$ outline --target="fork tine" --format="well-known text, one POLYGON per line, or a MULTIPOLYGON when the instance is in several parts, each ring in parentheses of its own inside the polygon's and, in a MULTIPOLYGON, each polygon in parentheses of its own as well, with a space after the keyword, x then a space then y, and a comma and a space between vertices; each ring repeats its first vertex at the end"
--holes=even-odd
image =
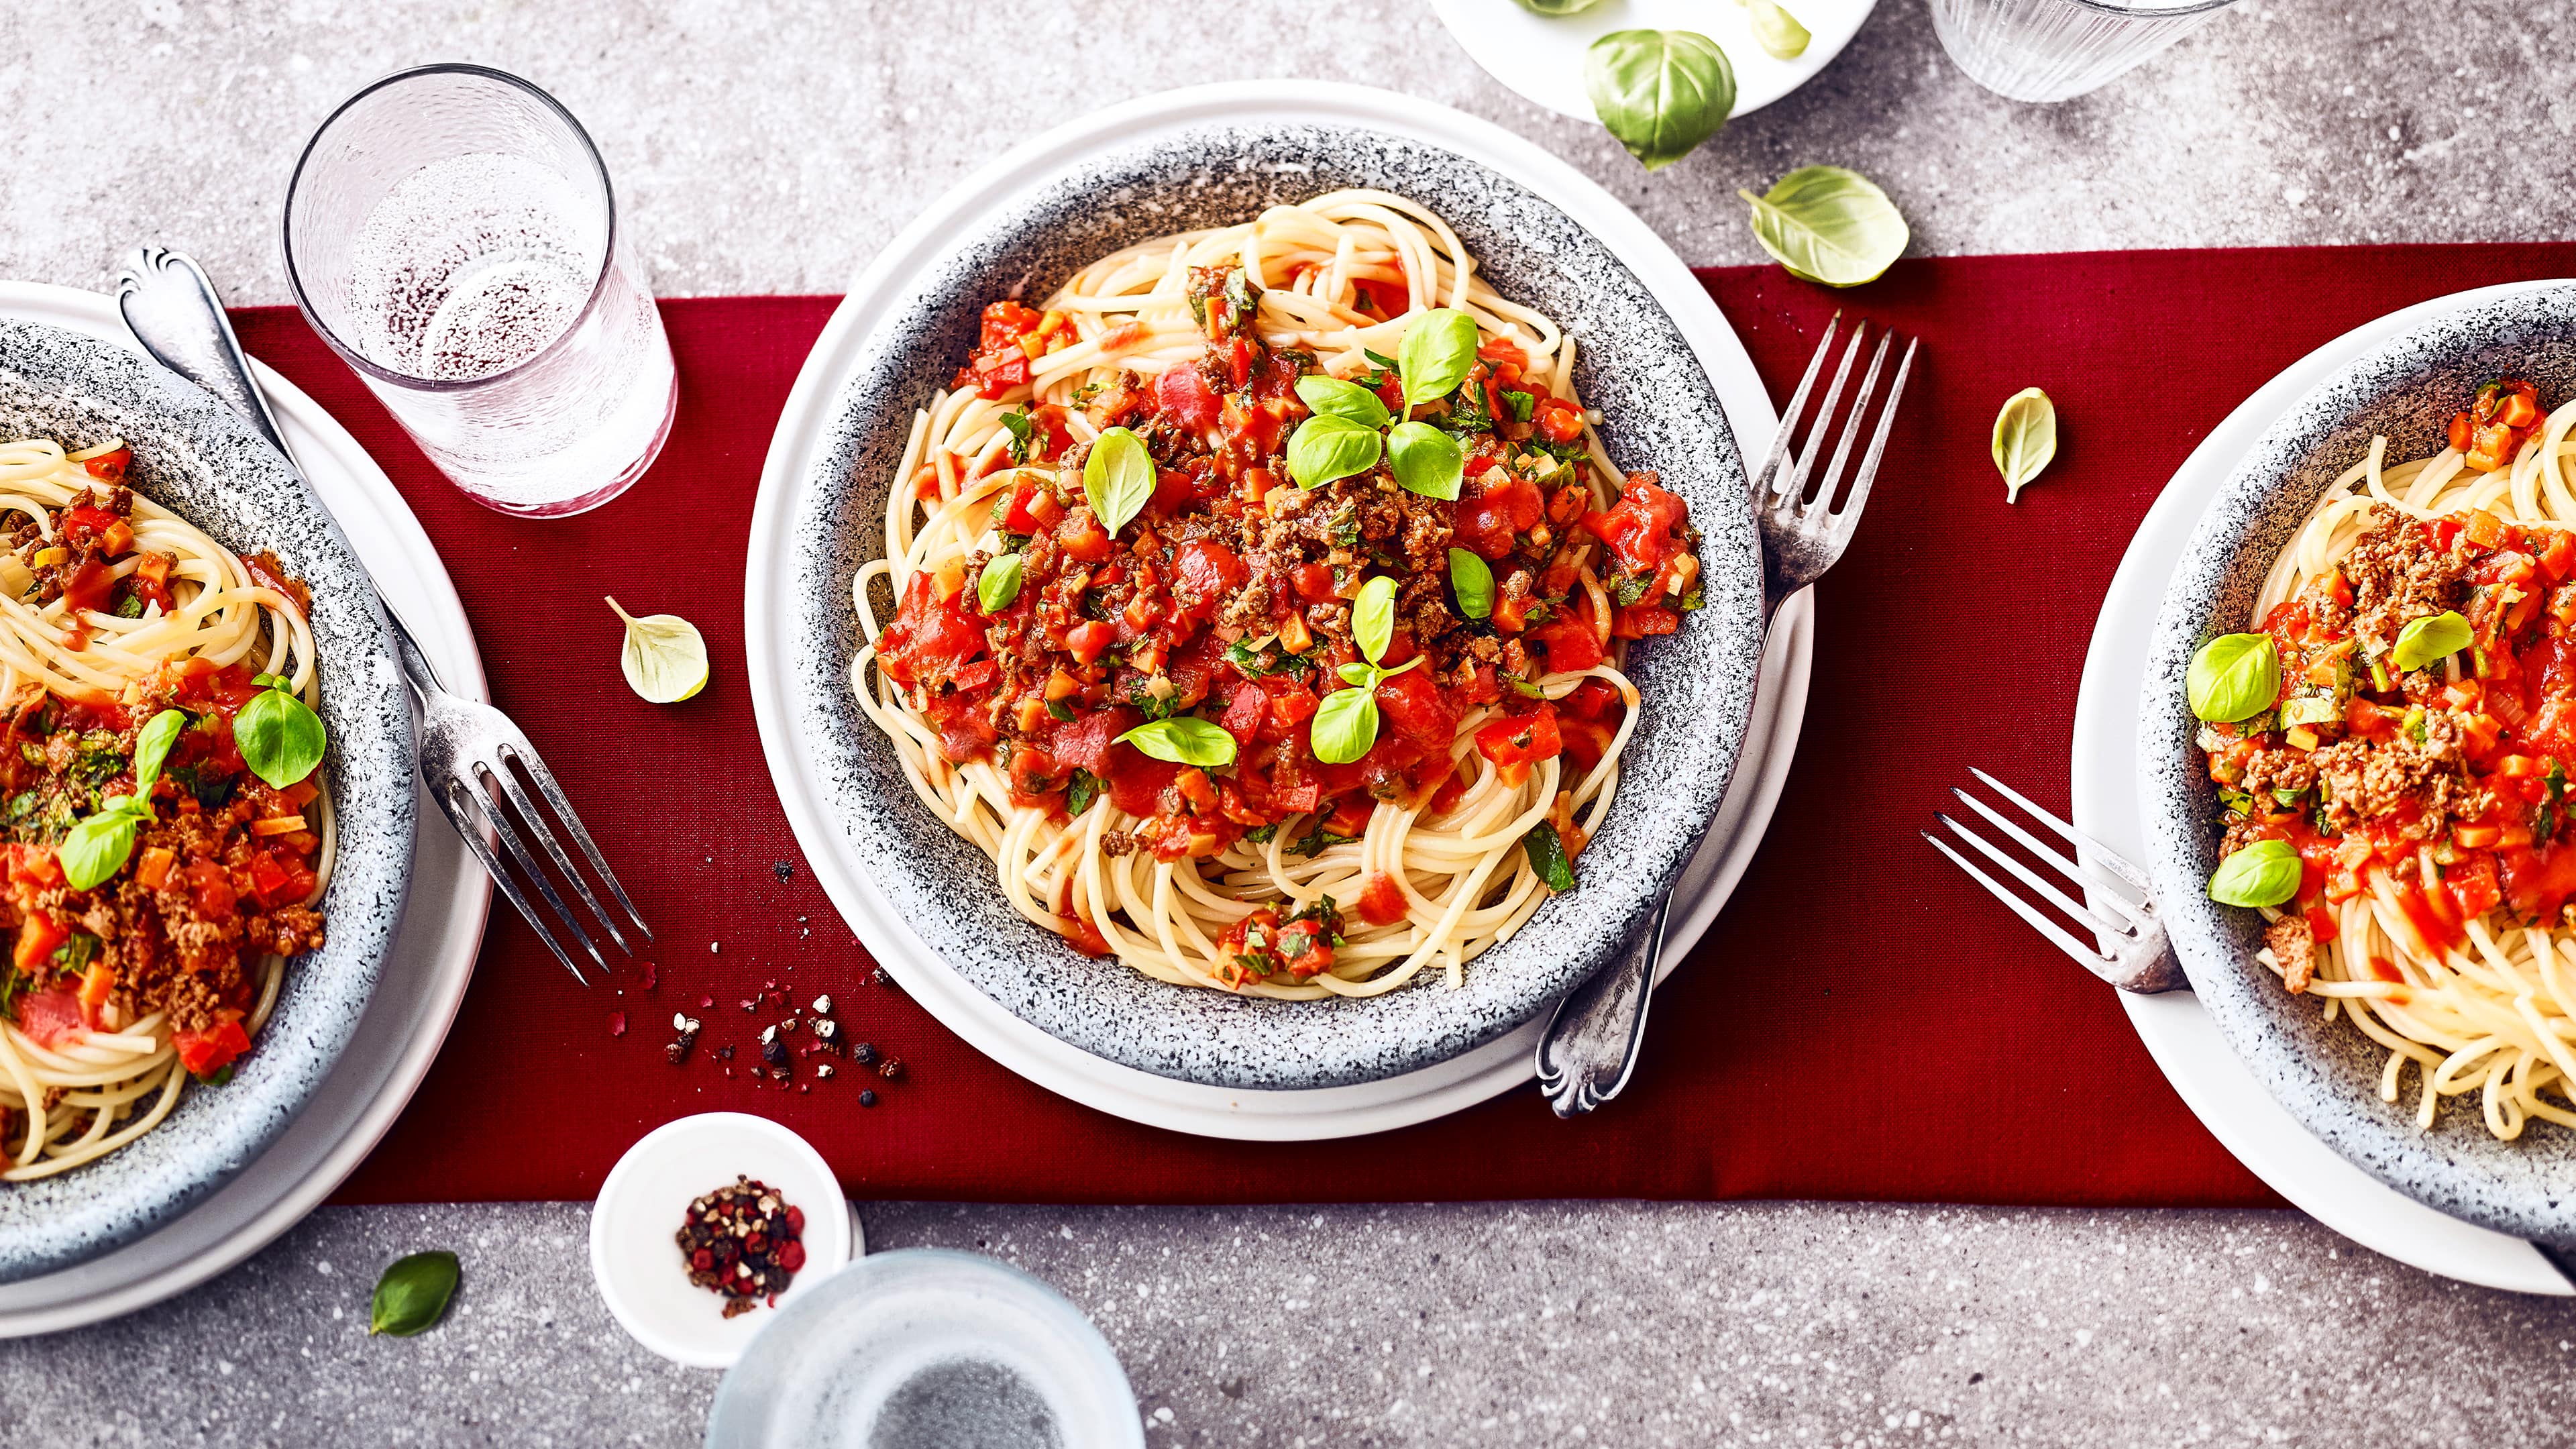
POLYGON ((1958 787, 1952 787, 1953 795, 2068 878, 2080 881, 2084 875, 2077 863, 2060 854, 2014 822, 2007 819, 1994 809, 1958 787))
POLYGON ((1919 831, 1925 839, 2030 925, 2087 968, 2097 970, 2109 959, 2097 949, 2083 946, 2069 933, 1992 878, 1929 831, 1919 831))
POLYGON ((1935 818, 1983 854, 2072 918, 2115 936, 2126 937, 2134 930, 2114 922, 2069 897, 2045 879, 1964 826, 1953 817, 1937 812, 1935 818))
POLYGON ((1854 528, 1871 489, 1919 342, 1919 338, 1911 339, 1892 383, 1869 447, 1860 464, 1843 508, 1834 515, 1837 532, 1845 537, 1854 528))
POLYGON ((587 987, 587 981, 570 955, 564 950, 483 837, 481 824, 470 816, 462 801, 467 798, 462 783, 452 778, 442 782, 445 788, 433 787, 430 793, 468 848, 502 892, 577 981, 587 987), (457 798, 450 799, 449 790, 457 792, 457 798))
POLYGON ((2101 864, 2117 877, 2143 894, 2151 892, 2150 882, 2142 870, 2098 841, 2038 806, 2022 794, 1985 771, 1971 766, 1971 774, 2018 805, 2036 819, 2046 824, 2070 842, 2090 849, 2092 862, 2101 864))
POLYGON ((502 849, 530 880, 558 918, 602 970, 606 970, 606 963, 589 935, 569 910, 523 842, 505 810, 490 778, 491 766, 477 762, 473 767, 476 772, 475 783, 482 792, 481 804, 499 835, 502 849))
POLYGON ((586 879, 577 869, 540 812, 520 786, 514 773, 505 766, 494 770, 504 791, 538 841, 593 914, 605 926, 616 946, 631 956, 634 950, 621 933, 614 918, 602 908, 586 879))
MULTIPOLYGON (((2026 848, 2050 863, 2070 880, 2087 886, 2134 928, 2145 929, 2155 920, 2151 911, 2128 900, 2098 877, 2084 870, 2078 862, 2063 857, 1998 813, 1963 790, 1953 787, 1953 794, 1994 825, 2008 833, 2026 848)), ((2070 914, 2089 914, 2099 923, 2099 912, 2087 913, 2070 908, 2070 914)), ((2030 808, 2053 823, 2055 818, 2030 808)), ((2105 926, 2116 934, 2121 932, 2117 926, 2105 926)), ((2007 859, 2006 863, 2018 871, 2019 867, 2007 859)))
POLYGON ((504 741, 499 750, 504 757, 516 760, 527 772, 594 869, 648 943, 655 939, 550 770, 523 736, 515 741, 504 741))
POLYGON ((1855 439, 1859 434, 1893 337, 1893 333, 1883 333, 1854 399, 1851 411, 1841 431, 1832 457, 1816 490, 1816 506, 1826 522, 1836 518, 1829 510, 1855 439))
POLYGON ((1787 407, 1780 416, 1768 455, 1752 480, 1752 490, 1759 510, 1761 500, 1776 479, 1779 466, 1792 441, 1798 419, 1802 412, 1813 383, 1825 360, 1832 351, 1841 313, 1838 309, 1829 322, 1821 340, 1787 407))
POLYGON ((1865 338, 1867 325, 1865 320, 1856 323, 1851 337, 1809 431, 1806 446, 1800 452, 1789 485, 1780 492, 1775 508, 1784 513, 1802 511, 1812 465, 1825 446, 1826 436, 1851 367, 1865 338))

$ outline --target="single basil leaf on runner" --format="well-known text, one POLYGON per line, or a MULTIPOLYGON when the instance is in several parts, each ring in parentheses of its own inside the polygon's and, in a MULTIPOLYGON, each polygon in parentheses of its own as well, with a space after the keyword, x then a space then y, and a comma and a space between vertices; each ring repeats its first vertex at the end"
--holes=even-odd
POLYGON ((323 758, 327 742, 324 726, 318 715, 281 685, 263 690, 241 706, 232 723, 236 746, 246 765, 273 788, 284 789, 308 777, 323 758))
POLYGON ((138 829, 148 816, 148 807, 137 806, 131 796, 110 796, 103 809, 73 825, 56 850, 65 879, 75 890, 92 891, 113 877, 130 857, 138 829))
POLYGON ((1182 716, 1153 721, 1132 728, 1117 738, 1149 756, 1168 762, 1211 768, 1229 764, 1236 758, 1236 739, 1219 725, 1194 717, 1182 716))
POLYGON ((2007 485, 2009 503, 2017 503, 2019 491, 2049 464, 2057 449, 2057 429, 2053 402, 2043 390, 2033 387, 2009 397, 1995 419, 1991 448, 1993 460, 2007 485))
POLYGON ((1377 738, 1379 715, 1372 687, 1349 687, 1325 695, 1310 722, 1310 745, 1317 760, 1341 765, 1354 762, 1365 756, 1377 738))
POLYGON ((1319 375, 1301 377, 1294 386, 1298 396, 1315 415, 1340 417, 1372 429, 1386 426, 1390 415, 1383 401, 1373 391, 1354 383, 1319 375))
POLYGON ((2276 644, 2268 633, 2218 635, 2199 648, 2188 667, 2186 680, 2187 698, 2195 716, 2206 721, 2234 724, 2271 708, 2279 694, 2280 672, 2276 644))
POLYGON ((2221 861, 2207 887, 2209 898, 2224 904, 2251 907, 2280 905, 2295 897, 2302 878, 2303 864, 2295 849, 2283 840, 2265 839, 2238 850, 2221 861))
POLYGON ((1453 501, 1459 496, 1463 477, 1464 449, 1453 436, 1422 421, 1400 423, 1388 433, 1386 445, 1391 470, 1401 486, 1422 496, 1453 501))
POLYGON ((1396 587, 1393 578, 1381 575, 1364 582, 1352 605, 1352 636, 1371 665, 1381 662, 1392 640, 1396 587))
POLYGON ((1808 29, 1775 0, 1739 0, 1747 11, 1750 25, 1757 42, 1766 53, 1776 59, 1794 59, 1803 54, 1812 38, 1808 29))
POLYGON ((1301 489, 1312 489, 1333 480, 1366 471, 1378 462, 1385 441, 1377 430, 1337 415, 1320 414, 1305 420, 1291 437, 1287 451, 1290 475, 1301 489))
POLYGON ((1458 387, 1477 360, 1478 331, 1472 316, 1451 308, 1433 308, 1412 319, 1400 348, 1400 371, 1405 402, 1409 407, 1443 398, 1458 387))
POLYGON ((177 709, 165 709, 152 717, 138 734, 134 760, 135 797, 148 800, 151 787, 157 778, 178 735, 188 724, 187 714, 177 709))
POLYGON ((1752 228, 1758 244, 1796 276, 1832 287, 1853 287, 1879 278, 1904 250, 1911 236, 1906 221, 1882 190, 1858 173, 1835 166, 1810 166, 1790 172, 1761 197, 1739 189, 1752 208, 1752 228))
POLYGON ((702 636, 691 622, 677 615, 630 616, 611 596, 604 599, 625 625, 625 638, 621 653, 621 669, 633 692, 652 703, 674 703, 690 698, 703 689, 710 675, 708 653, 702 636))
POLYGON ((1103 431, 1095 441, 1085 463, 1083 478, 1086 498, 1103 529, 1113 536, 1135 517, 1152 495, 1156 480, 1155 466, 1142 438, 1125 427, 1113 427, 1103 431))
POLYGON ((1473 619, 1484 619, 1490 616, 1494 590, 1494 583, 1490 567, 1483 558, 1468 550, 1453 547, 1448 550, 1451 583, 1462 616, 1473 619))
POLYGON ((1561 893, 1574 889, 1576 881, 1560 835, 1552 823, 1543 820, 1524 836, 1525 851, 1534 870, 1551 891, 1561 893))
POLYGON ((978 602, 982 612, 989 615, 1009 606, 1019 594, 1023 580, 1024 560, 1019 553, 1007 553, 992 559, 984 566, 978 582, 978 602))
POLYGON ((1730 62, 1715 41, 1693 31, 1634 29, 1609 32, 1592 43, 1584 67, 1585 88, 1600 121, 1649 172, 1668 166, 1720 131, 1733 109, 1737 87, 1730 62))
POLYGON ((460 1264, 456 1253, 441 1250, 418 1253, 399 1259, 384 1271, 371 1299, 370 1335, 414 1336, 439 1322, 461 1280, 460 1264))
POLYGON ((2471 628, 2461 614, 2447 611, 2409 622, 2401 631, 2390 654, 2390 663, 2397 669, 2403 671, 2425 667, 2469 646, 2474 638, 2471 628))

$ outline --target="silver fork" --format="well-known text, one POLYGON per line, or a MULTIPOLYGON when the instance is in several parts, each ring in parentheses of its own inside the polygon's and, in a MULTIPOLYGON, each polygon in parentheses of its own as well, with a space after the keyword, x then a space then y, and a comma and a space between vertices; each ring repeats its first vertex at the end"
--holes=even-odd
MULTIPOLYGON (((1856 325, 1801 450, 1791 461, 1791 444, 1813 384, 1832 350, 1841 318, 1836 313, 1781 419, 1767 456, 1750 483, 1766 576, 1758 619, 1764 639, 1780 604, 1827 572, 1846 550, 1869 494, 1919 341, 1909 341, 1841 510, 1831 506, 1880 377, 1894 334, 1883 332, 1822 474, 1814 474, 1845 386, 1865 340, 1866 322, 1856 325)), ((1671 905, 1669 892, 1613 959, 1560 1002, 1536 1050, 1541 1089, 1560 1118, 1586 1114, 1624 1089, 1637 1060, 1671 905)))
POLYGON ((1953 786, 1953 794, 1984 820, 2087 893, 2097 906, 2082 903, 1948 814, 1936 812, 1935 818, 1956 836, 2097 937, 2093 944, 2085 943, 1952 847, 1950 842, 1928 830, 1920 832, 1926 840, 2043 935, 2095 975, 2126 991, 2148 994, 2189 988, 2156 908, 2147 876, 2142 870, 1980 769, 1970 772, 2076 849, 2082 863, 2069 859, 1969 792, 1953 786))
MULTIPOLYGON (((411 633, 378 595, 420 716, 419 770, 430 794, 505 896, 570 972, 586 986, 588 980, 488 843, 477 817, 489 820, 504 852, 596 965, 607 970, 600 951, 529 850, 502 801, 514 806, 548 856, 621 951, 635 951, 510 769, 513 760, 525 770, 635 929, 650 943, 652 935, 552 774, 516 725, 496 708, 447 692, 411 633)), ((234 406, 295 467, 292 453, 257 387, 219 298, 201 268, 184 254, 146 245, 129 254, 118 278, 119 307, 131 332, 155 360, 234 406)))

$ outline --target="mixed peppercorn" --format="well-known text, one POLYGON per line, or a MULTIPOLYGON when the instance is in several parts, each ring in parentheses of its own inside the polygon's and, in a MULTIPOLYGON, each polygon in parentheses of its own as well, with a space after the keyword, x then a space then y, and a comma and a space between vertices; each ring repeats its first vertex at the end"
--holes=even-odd
POLYGON ((807 1259, 801 1238, 806 1219, 802 1209, 786 1204, 776 1190, 761 1182, 739 1175, 735 1181, 691 1202, 676 1237, 690 1283, 724 1296, 723 1316, 729 1319, 765 1301, 774 1308, 777 1296, 786 1291, 807 1259))

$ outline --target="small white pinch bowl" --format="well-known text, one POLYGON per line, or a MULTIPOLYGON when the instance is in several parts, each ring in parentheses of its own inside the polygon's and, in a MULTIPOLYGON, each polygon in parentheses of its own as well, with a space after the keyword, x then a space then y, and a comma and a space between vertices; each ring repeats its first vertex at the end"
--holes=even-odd
POLYGON ((674 1120, 639 1138, 608 1174, 595 1202, 591 1219, 590 1260, 597 1287, 613 1318, 641 1345, 665 1359, 690 1367, 729 1369, 776 1311, 766 1305, 727 1320, 722 1296, 690 1283, 674 1237, 691 1202, 741 1175, 764 1183, 805 1214, 806 1263, 777 1301, 780 1311, 863 1252, 859 1223, 828 1163, 802 1136, 766 1118, 740 1113, 707 1113, 674 1120))

